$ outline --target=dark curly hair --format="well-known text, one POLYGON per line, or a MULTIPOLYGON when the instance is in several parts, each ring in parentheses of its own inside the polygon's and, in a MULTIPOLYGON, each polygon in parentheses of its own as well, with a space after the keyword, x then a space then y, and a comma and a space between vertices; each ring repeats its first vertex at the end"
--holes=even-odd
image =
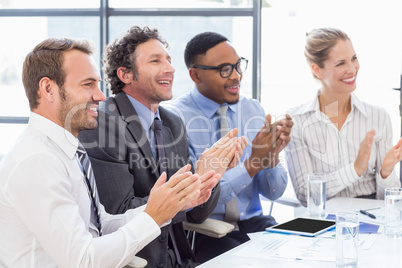
POLYGON ((136 57, 135 53, 137 46, 151 39, 155 39, 159 41, 167 48, 169 48, 168 44, 161 36, 157 29, 154 29, 147 27, 142 28, 138 26, 132 26, 122 37, 117 39, 105 48, 103 56, 103 70, 105 74, 105 80, 108 84, 108 88, 115 94, 119 93, 125 85, 119 78, 117 75, 118 68, 122 67, 126 68, 126 72, 132 72, 135 80, 138 76, 138 72, 136 64, 136 57))
POLYGON ((187 43, 184 54, 185 62, 187 68, 194 66, 198 60, 199 56, 205 55, 208 50, 225 41, 230 41, 226 37, 218 33, 214 32, 204 32, 195 36, 187 43))

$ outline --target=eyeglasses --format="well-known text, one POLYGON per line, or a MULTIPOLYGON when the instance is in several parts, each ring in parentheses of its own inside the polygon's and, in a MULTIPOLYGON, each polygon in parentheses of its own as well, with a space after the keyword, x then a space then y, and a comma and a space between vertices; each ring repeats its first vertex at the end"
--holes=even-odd
POLYGON ((247 70, 248 60, 242 57, 241 59, 234 64, 225 63, 218 66, 212 66, 196 65, 192 67, 207 70, 219 70, 220 75, 222 78, 226 78, 231 76, 233 72, 234 68, 240 74, 247 70))

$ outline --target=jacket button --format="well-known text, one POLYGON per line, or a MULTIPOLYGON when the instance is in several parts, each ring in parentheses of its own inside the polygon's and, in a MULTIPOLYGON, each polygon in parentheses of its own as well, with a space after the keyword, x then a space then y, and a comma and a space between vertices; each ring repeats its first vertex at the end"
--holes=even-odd
POLYGON ((166 240, 166 236, 160 236, 159 239, 160 242, 164 243, 166 240))
POLYGON ((164 267, 164 263, 162 262, 161 262, 156 266, 160 267, 164 267))

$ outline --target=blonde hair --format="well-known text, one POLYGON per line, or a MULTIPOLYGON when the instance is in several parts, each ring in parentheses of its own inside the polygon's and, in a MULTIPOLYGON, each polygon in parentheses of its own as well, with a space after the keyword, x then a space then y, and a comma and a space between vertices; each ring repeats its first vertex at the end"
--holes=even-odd
MULTIPOLYGON (((317 64, 320 68, 324 68, 324 63, 328 58, 329 52, 331 48, 335 46, 338 40, 351 40, 346 33, 338 29, 332 28, 317 28, 319 29, 314 29, 310 32, 306 34, 306 41, 304 54, 308 63, 310 67, 314 64, 317 64)), ((313 72, 313 76, 318 79, 314 74, 313 72)))

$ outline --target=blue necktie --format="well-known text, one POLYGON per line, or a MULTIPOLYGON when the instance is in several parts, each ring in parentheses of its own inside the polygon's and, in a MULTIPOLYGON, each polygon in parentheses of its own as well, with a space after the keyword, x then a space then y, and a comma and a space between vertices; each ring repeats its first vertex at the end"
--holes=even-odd
MULTIPOLYGON (((165 171, 167 171, 167 161, 163 144, 162 123, 159 119, 160 118, 154 117, 153 127, 155 139, 155 145, 157 153, 157 163, 159 171, 160 175, 161 174, 165 171)), ((170 236, 174 251, 177 259, 177 262, 181 267, 182 263, 181 258, 178 249, 175 237, 171 223, 168 228, 169 232, 169 236, 170 236)))
POLYGON ((89 194, 91 199, 93 210, 95 217, 96 221, 95 224, 98 229, 99 233, 99 236, 102 236, 102 230, 100 218, 99 199, 95 180, 93 172, 89 158, 85 149, 80 142, 77 149, 77 153, 78 159, 79 159, 82 166, 86 184, 87 185, 89 194))

